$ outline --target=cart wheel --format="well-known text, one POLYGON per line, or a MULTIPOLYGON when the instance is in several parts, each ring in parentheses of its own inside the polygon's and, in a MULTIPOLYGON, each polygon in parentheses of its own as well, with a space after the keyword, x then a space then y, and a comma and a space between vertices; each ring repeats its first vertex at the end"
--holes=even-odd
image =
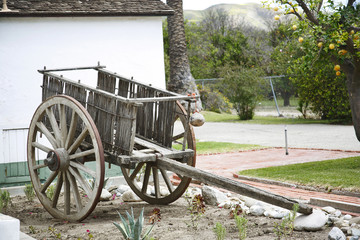
POLYGON ((40 201, 45 208, 53 217, 70 221, 80 221, 86 218, 93 210, 98 202, 102 189, 104 181, 104 154, 100 136, 94 123, 91 117, 83 106, 77 101, 69 96, 59 95, 50 98, 43 102, 37 109, 34 115, 29 128, 27 148, 28 162, 28 166, 31 179, 34 189, 40 201), (44 181, 44 172, 47 173, 44 181))
MULTIPOLYGON (((122 172, 128 184, 138 197, 151 204, 168 204, 175 201, 183 195, 191 181, 191 178, 190 178, 168 171, 157 166, 156 162, 150 162, 146 163, 140 163, 136 165, 134 170, 132 171, 128 168, 121 166, 122 172), (160 181, 163 180, 166 185, 167 194, 162 195, 160 189, 160 181), (177 186, 173 185, 170 179, 171 175, 176 175, 180 181, 177 186), (151 192, 149 186, 153 187, 155 191, 151 192), (153 183, 149 183, 152 177, 153 183), (138 182, 139 178, 143 181, 138 182)), ((173 145, 178 144, 187 149, 191 149, 195 151, 193 157, 189 158, 185 164, 192 166, 195 166, 196 162, 196 149, 195 138, 192 126, 187 121, 187 113, 181 104, 177 101, 176 107, 176 111, 174 123, 181 125, 177 131, 174 131, 173 138, 173 145), (186 131, 188 129, 185 143, 182 139, 186 131)))

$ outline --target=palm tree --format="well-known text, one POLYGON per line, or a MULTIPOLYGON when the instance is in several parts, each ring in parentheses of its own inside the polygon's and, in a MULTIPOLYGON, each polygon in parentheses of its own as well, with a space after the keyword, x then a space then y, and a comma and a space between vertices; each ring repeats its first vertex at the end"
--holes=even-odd
MULTIPOLYGON (((196 86, 195 81, 191 73, 190 68, 187 52, 186 43, 184 23, 183 10, 183 0, 167 0, 167 4, 174 10, 174 15, 168 16, 167 19, 168 24, 169 46, 170 72, 170 78, 167 85, 168 90, 182 94, 186 94, 185 95, 194 93, 198 95, 199 93, 196 86)), ((198 110, 202 110, 200 98, 196 105, 198 110)))

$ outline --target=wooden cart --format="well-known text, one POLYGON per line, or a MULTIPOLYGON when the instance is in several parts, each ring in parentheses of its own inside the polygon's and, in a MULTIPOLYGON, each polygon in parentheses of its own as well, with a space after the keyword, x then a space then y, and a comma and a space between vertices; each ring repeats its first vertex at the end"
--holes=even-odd
MULTIPOLYGON (((188 187, 192 177, 210 184, 291 209, 295 201, 279 196, 218 176, 194 168, 196 160, 195 139, 192 127, 189 123, 190 108, 185 109, 178 101, 188 101, 188 106, 195 101, 194 97, 181 95, 125 78, 98 65, 93 67, 39 70, 43 75, 42 102, 35 112, 29 128, 28 141, 28 164, 30 176, 36 193, 43 206, 53 217, 71 221, 80 221, 86 218, 93 210, 98 202, 104 183, 105 161, 121 167, 123 175, 131 189, 143 200, 152 204, 168 204, 178 199, 188 187), (96 88, 66 78, 54 72, 90 70, 96 70, 98 75, 96 88), (44 182, 37 173, 41 167, 49 170, 49 177, 44 182), (173 185, 170 178, 175 173, 180 180, 179 184, 173 185), (50 198, 49 192, 54 192, 50 198)), ((309 214, 313 209, 300 203, 300 212, 309 214)))

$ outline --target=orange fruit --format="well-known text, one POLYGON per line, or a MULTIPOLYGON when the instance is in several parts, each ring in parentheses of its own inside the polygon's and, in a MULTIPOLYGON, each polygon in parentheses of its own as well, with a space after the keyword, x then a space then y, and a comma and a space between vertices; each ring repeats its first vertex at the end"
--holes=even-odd
POLYGON ((304 39, 301 37, 300 36, 298 40, 301 44, 302 43, 304 39))
POLYGON ((339 72, 338 70, 336 73, 337 76, 340 76, 341 74, 340 70, 339 72))
POLYGON ((339 70, 340 72, 340 65, 335 65, 334 68, 334 70, 338 72, 339 70))
POLYGON ((330 44, 329 47, 330 49, 334 49, 335 47, 335 45, 334 44, 330 44))
POLYGON ((281 19, 280 18, 280 16, 279 15, 275 15, 274 19, 277 20, 281 19))
POLYGON ((322 44, 324 43, 320 42, 316 45, 320 48, 324 45, 322 44))

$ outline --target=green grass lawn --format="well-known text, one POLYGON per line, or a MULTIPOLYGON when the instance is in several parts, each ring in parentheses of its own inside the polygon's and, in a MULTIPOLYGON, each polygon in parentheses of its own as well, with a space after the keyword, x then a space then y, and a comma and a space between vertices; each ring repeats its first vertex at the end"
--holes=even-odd
MULTIPOLYGON (((242 151, 256 149, 261 149, 266 148, 266 147, 258 145, 246 144, 242 144, 223 142, 212 142, 214 141, 198 142, 197 140, 196 145, 196 151, 197 155, 201 154, 222 153, 242 151)), ((173 148, 179 150, 181 149, 181 145, 179 144, 177 145, 173 145, 173 148)))
POLYGON ((249 176, 269 179, 292 183, 316 187, 320 187, 331 190, 332 189, 341 189, 360 192, 360 157, 351 157, 353 158, 348 158, 333 160, 329 160, 317 162, 313 162, 275 167, 240 171, 238 175, 244 175, 249 176))
POLYGON ((196 150, 197 154, 221 153, 230 152, 242 151, 254 149, 261 149, 266 147, 264 147, 259 145, 243 144, 232 143, 224 142, 214 142, 208 141, 210 142, 197 142, 196 145, 196 150))
POLYGON ((236 123, 255 124, 282 124, 286 125, 291 124, 334 124, 339 122, 335 120, 325 120, 314 119, 292 118, 288 118, 268 116, 256 116, 251 120, 240 120, 238 116, 239 115, 222 113, 221 114, 213 112, 207 111, 202 111, 201 113, 205 118, 206 122, 232 122, 236 123))

